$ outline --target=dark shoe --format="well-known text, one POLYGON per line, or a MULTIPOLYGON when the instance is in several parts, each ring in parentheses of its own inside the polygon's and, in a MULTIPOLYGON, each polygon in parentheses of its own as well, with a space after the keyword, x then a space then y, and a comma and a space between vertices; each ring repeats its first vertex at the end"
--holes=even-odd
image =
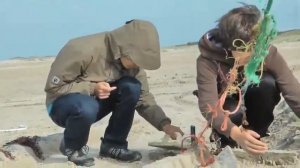
POLYGON ((107 157, 122 161, 128 162, 132 162, 141 160, 142 158, 142 156, 140 152, 129 150, 126 148, 116 146, 108 145, 102 143, 99 154, 100 157, 107 157))
POLYGON ((62 141, 60 145, 59 149, 63 155, 67 156, 68 157, 68 161, 70 161, 74 163, 79 166, 84 166, 89 167, 94 165, 94 158, 90 156, 88 156, 88 153, 89 149, 87 145, 83 146, 80 150, 66 149, 65 148, 63 140, 62 141))

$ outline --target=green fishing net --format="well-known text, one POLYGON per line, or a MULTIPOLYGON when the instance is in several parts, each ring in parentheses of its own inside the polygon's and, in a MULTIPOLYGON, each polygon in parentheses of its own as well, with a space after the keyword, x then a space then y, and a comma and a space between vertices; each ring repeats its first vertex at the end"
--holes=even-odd
POLYGON ((247 80, 245 86, 243 86, 247 88, 250 84, 259 84, 260 82, 260 76, 256 73, 264 62, 264 60, 268 54, 271 41, 276 37, 277 33, 276 27, 276 23, 274 17, 270 14, 270 10, 273 2, 273 0, 268 0, 268 3, 266 9, 263 9, 263 19, 260 24, 259 34, 258 35, 256 40, 254 49, 253 54, 250 60, 246 66, 245 69, 245 76, 247 80))

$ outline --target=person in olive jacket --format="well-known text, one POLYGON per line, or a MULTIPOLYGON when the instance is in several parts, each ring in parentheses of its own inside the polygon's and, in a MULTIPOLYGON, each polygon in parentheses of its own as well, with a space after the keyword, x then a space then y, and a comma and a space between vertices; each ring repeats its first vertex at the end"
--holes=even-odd
POLYGON ((50 71, 45 88, 46 94, 46 105, 51 119, 58 125, 65 128, 64 133, 64 137, 60 146, 61 152, 67 156, 69 161, 71 161, 78 165, 90 166, 94 164, 94 160, 91 156, 87 155, 87 144, 90 128, 92 124, 100 120, 111 112, 112 113, 101 144, 99 155, 102 157, 108 157, 123 161, 139 161, 142 157, 138 151, 133 151, 128 149, 127 137, 132 125, 135 110, 150 123, 159 130, 163 131, 174 139, 176 139, 176 132, 183 133, 179 127, 171 125, 171 120, 167 117, 162 109, 156 102, 153 95, 150 93, 145 70, 154 70, 159 68, 161 64, 160 59, 160 50, 159 37, 156 29, 153 24, 147 21, 139 20, 131 20, 121 27, 109 32, 105 32, 72 39, 62 48, 52 65, 50 71))
MULTIPOLYGON (((255 36, 257 33, 257 26, 261 20, 261 15, 260 11, 256 6, 250 5, 244 5, 244 6, 233 9, 221 17, 216 28, 209 31, 200 39, 199 43, 200 55, 197 60, 197 68, 198 102, 200 111, 207 120, 212 122, 213 134, 215 139, 220 139, 222 148, 227 145, 236 146, 236 143, 249 153, 258 154, 266 152, 268 148, 267 144, 261 141, 260 138, 266 136, 268 132, 268 128, 274 119, 273 110, 280 100, 282 95, 287 103, 298 117, 300 117, 300 87, 299 83, 289 68, 287 64, 275 46, 270 45, 268 54, 264 61, 263 65, 261 82, 257 85, 253 84, 249 86, 244 94, 244 101, 242 105, 235 114, 231 115, 229 120, 227 120, 227 129, 221 129, 225 115, 218 109, 217 117, 212 119, 212 115, 211 110, 208 105, 214 106, 218 101, 225 88, 227 87, 226 76, 238 58, 239 66, 237 69, 237 81, 242 82, 244 77, 244 67, 248 62, 252 54, 253 50, 245 51, 237 50, 234 44, 235 40, 239 38, 240 46, 251 43, 255 45, 255 36), (245 116, 248 124, 241 123, 245 116)), ((237 106, 239 98, 239 94, 235 94, 227 96, 223 109, 233 111, 237 106)))

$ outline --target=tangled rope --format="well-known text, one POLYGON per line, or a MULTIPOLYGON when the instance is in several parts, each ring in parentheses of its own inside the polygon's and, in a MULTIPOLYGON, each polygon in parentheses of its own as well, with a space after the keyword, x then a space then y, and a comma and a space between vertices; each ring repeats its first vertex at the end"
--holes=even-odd
POLYGON ((198 160, 199 160, 201 166, 204 167, 205 167, 211 164, 215 161, 214 156, 210 154, 210 150, 209 152, 205 142, 205 137, 203 135, 205 131, 209 128, 209 126, 208 124, 198 136, 194 135, 190 135, 182 139, 181 144, 181 153, 185 152, 184 151, 183 145, 184 141, 188 139, 189 138, 194 139, 194 145, 198 148, 199 154, 198 160))
MULTIPOLYGON (((278 34, 275 28, 276 24, 274 17, 269 13, 273 2, 273 0, 269 0, 267 6, 266 10, 264 10, 264 16, 262 21, 252 28, 256 35, 257 33, 257 38, 253 41, 246 42, 240 39, 236 39, 233 41, 233 45, 236 49, 237 52, 243 52, 247 53, 253 51, 252 55, 246 65, 244 71, 244 78, 240 83, 238 77, 238 68, 242 65, 241 60, 244 59, 240 56, 236 57, 229 57, 235 60, 233 66, 226 75, 224 80, 227 84, 227 86, 221 95, 218 101, 214 107, 208 104, 208 111, 213 113, 211 124, 219 111, 220 112, 224 113, 224 120, 221 126, 221 130, 224 131, 227 129, 227 124, 230 116, 236 113, 240 107, 243 98, 242 91, 246 92, 246 90, 250 84, 258 84, 262 76, 263 70, 264 60, 268 54, 271 40, 278 34), (225 110, 223 107, 227 96, 231 95, 234 94, 238 94, 238 103, 234 111, 225 110), (259 76, 256 74, 257 70, 261 72, 259 76), (257 32, 255 31, 260 30, 257 32)), ((223 74, 219 75, 224 78, 223 74)))

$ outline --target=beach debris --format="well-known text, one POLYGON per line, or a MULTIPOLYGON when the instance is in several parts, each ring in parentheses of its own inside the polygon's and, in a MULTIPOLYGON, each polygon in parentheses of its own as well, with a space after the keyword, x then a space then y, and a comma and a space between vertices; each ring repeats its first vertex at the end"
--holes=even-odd
POLYGON ((224 168, 237 168, 238 166, 238 161, 234 153, 233 152, 231 147, 227 146, 218 154, 218 156, 216 158, 216 163, 223 166, 221 167, 224 168))
POLYGON ((41 148, 38 143, 38 142, 40 139, 40 137, 38 136, 28 137, 30 136, 23 136, 21 137, 20 137, 3 145, 3 147, 15 144, 18 144, 24 146, 30 147, 35 155, 40 159, 43 160, 45 160, 45 156, 44 158, 42 150, 41 148))
POLYGON ((187 149, 187 148, 191 147, 191 143, 186 141, 186 144, 185 142, 182 148, 181 141, 182 138, 179 137, 181 136, 178 136, 177 140, 172 140, 168 135, 164 135, 164 137, 159 141, 153 141, 148 143, 148 146, 156 147, 165 149, 170 150, 181 150, 183 148, 183 149, 187 149))
POLYGON ((11 160, 15 160, 15 157, 10 153, 12 152, 2 149, 0 149, 0 153, 1 151, 7 159, 8 158, 11 160))
POLYGON ((293 151, 281 150, 269 150, 265 153, 261 155, 253 155, 249 154, 243 150, 241 149, 232 149, 232 150, 234 154, 238 159, 239 160, 244 160, 253 162, 259 164, 274 166, 278 166, 278 165, 282 166, 289 165, 295 165, 298 163, 297 156, 297 152, 293 151))
POLYGON ((197 136, 196 133, 195 126, 192 125, 190 128, 190 132, 191 131, 190 135, 182 139, 181 145, 182 153, 184 152, 183 143, 184 145, 185 140, 190 139, 191 143, 191 148, 195 155, 197 159, 200 164, 200 166, 205 167, 213 163, 215 160, 214 156, 208 148, 205 142, 205 137, 203 136, 204 132, 208 129, 208 124, 197 136))
POLYGON ((0 132, 9 132, 20 131, 28 129, 27 128, 27 126, 25 125, 20 125, 16 128, 8 129, 1 129, 0 132))
POLYGON ((281 140, 275 147, 274 149, 281 150, 283 150, 287 148, 292 144, 295 143, 295 137, 299 135, 296 134, 288 137, 286 137, 286 139, 281 140))
POLYGON ((181 150, 181 153, 183 153, 187 150, 193 152, 201 166, 205 167, 206 166, 214 162, 214 158, 213 156, 207 147, 205 143, 205 140, 202 134, 205 130, 197 136, 195 134, 195 126, 191 126, 191 134, 188 136, 179 138, 182 136, 178 134, 178 136, 177 140, 173 140, 167 135, 164 136, 161 140, 162 141, 154 142, 149 142, 148 145, 150 146, 157 147, 169 150, 181 150))
POLYGON ((168 150, 160 149, 158 150, 150 150, 148 156, 150 160, 161 160, 167 157, 173 156, 177 156, 180 152, 177 150, 168 150))

